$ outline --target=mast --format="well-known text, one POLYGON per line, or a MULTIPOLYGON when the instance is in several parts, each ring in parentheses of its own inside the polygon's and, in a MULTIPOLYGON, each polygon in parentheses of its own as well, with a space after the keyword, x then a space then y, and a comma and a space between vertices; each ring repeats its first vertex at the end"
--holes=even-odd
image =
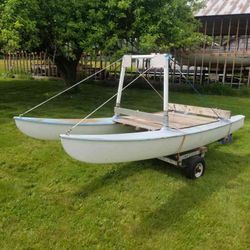
POLYGON ((151 61, 151 67, 156 68, 163 68, 164 72, 163 85, 163 123, 163 128, 167 128, 169 124, 168 113, 169 94, 169 60, 171 55, 169 54, 155 54, 151 61))
POLYGON ((132 56, 130 55, 124 55, 122 61, 121 71, 120 76, 118 89, 116 103, 116 107, 120 107, 122 92, 124 81, 126 70, 126 68, 131 66, 132 58, 132 56))
POLYGON ((118 108, 120 107, 123 87, 126 69, 126 68, 131 67, 132 59, 150 59, 150 68, 163 68, 164 72, 163 87, 163 121, 162 119, 163 125, 163 129, 167 128, 169 125, 168 109, 169 103, 169 60, 171 55, 169 54, 153 54, 149 55, 124 55, 123 57, 119 82, 118 90, 117 95, 115 112, 115 116, 119 116, 119 112, 117 112, 118 108))
POLYGON ((163 121, 163 125, 165 128, 168 127, 169 123, 168 111, 169 95, 169 59, 170 55, 168 54, 165 55, 164 73, 163 92, 164 90, 163 107, 164 116, 163 121))

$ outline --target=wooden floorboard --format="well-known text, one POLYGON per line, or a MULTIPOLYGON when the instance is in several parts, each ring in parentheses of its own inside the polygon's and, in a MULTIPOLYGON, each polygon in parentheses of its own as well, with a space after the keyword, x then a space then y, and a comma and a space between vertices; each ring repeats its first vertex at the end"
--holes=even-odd
MULTIPOLYGON (((217 121, 216 120, 215 118, 203 117, 195 115, 183 114, 173 112, 169 112, 169 127, 177 129, 181 129, 195 126, 207 124, 213 122, 217 121)), ((115 121, 118 123, 148 130, 158 130, 162 128, 163 124, 162 122, 159 122, 151 120, 130 116, 122 116, 115 121)), ((156 113, 158 114, 163 116, 163 113, 156 113)))

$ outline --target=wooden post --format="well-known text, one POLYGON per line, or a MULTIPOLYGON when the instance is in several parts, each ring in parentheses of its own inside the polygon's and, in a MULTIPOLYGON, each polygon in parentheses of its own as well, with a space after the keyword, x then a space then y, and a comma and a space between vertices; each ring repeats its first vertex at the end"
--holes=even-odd
POLYGON ((54 75, 57 77, 60 77, 60 72, 59 74, 58 68, 54 61, 54 58, 53 61, 53 73, 55 71, 54 75))
POLYGON ((187 69, 186 82, 186 84, 189 80, 190 68, 190 58, 188 55, 188 60, 187 69))
POLYGON ((85 68, 84 63, 84 59, 83 61, 84 57, 84 53, 82 53, 80 59, 80 64, 78 68, 80 69, 80 73, 83 74, 81 73, 85 74, 84 69, 85 71, 84 66, 85 68))
POLYGON ((168 116, 168 112, 169 94, 169 54, 166 59, 166 61, 164 67, 164 76, 163 89, 164 93, 163 97, 163 104, 164 118, 163 123, 164 127, 167 127, 169 125, 168 116))
POLYGON ((22 51, 20 51, 19 54, 19 61, 20 69, 20 73, 23 74, 24 73, 23 70, 23 63, 22 59, 23 59, 22 55, 22 51))
MULTIPOLYGON (((129 70, 131 80, 132 78, 133 80, 133 59, 131 65, 131 66, 129 70)), ((144 68, 144 58, 142 64, 143 70, 144 68)), ((116 69, 115 71, 115 80, 116 78, 116 69)), ((115 64, 115 66, 116 66, 116 65, 115 64)))
MULTIPOLYGON (((100 59, 101 61, 100 57, 100 53, 98 50, 96 58, 97 61, 96 64, 96 71, 98 71, 100 67, 100 59)), ((101 80, 100 79, 101 74, 97 74, 96 77, 97 75, 97 79, 101 80)))
POLYGON ((32 65, 31 63, 32 67, 32 72, 35 76, 36 75, 36 71, 35 58, 35 53, 32 53, 32 65))
POLYGON ((16 72, 17 74, 20 73, 19 66, 19 52, 16 52, 15 54, 16 68, 16 72))
MULTIPOLYGON (((212 51, 213 47, 213 46, 215 42, 214 29, 215 31, 215 20, 213 20, 212 31, 212 42, 210 47, 212 51)), ((210 83, 211 68, 211 55, 209 61, 208 77, 208 82, 210 83)))
POLYGON ((31 75, 33 73, 32 70, 32 64, 31 59, 32 61, 31 57, 31 53, 29 51, 28 55, 29 61, 29 68, 31 75))
POLYGON ((24 73, 23 70, 23 66, 22 55, 22 51, 20 51, 19 54, 19 61, 20 69, 20 73, 23 74, 24 73))
MULTIPOLYGON (((103 69, 103 55, 101 50, 100 53, 100 68, 103 69)), ((104 78, 104 73, 106 72, 102 72, 100 75, 102 81, 104 78)))
POLYGON ((44 61, 45 69, 45 76, 48 76, 48 67, 49 69, 48 64, 48 60, 47 59, 48 57, 46 52, 44 52, 43 63, 44 61))
POLYGON ((26 71, 28 75, 30 71, 29 60, 28 55, 26 50, 24 53, 24 54, 26 65, 26 71))
POLYGON ((221 55, 217 56, 216 67, 216 76, 218 80, 220 80, 219 77, 219 71, 218 73, 219 67, 219 56, 221 55))
POLYGON ((25 74, 27 74, 27 70, 25 56, 25 51, 22 51, 21 54, 22 70, 22 72, 25 74))
MULTIPOLYGON (((183 72, 183 58, 181 55, 180 64, 180 72, 183 72)), ((179 78, 179 83, 181 84, 182 73, 181 75, 180 73, 179 78)), ((168 70, 169 72, 169 67, 168 70)))
POLYGON ((194 85, 196 81, 197 67, 197 62, 196 53, 195 55, 194 64, 194 68, 193 79, 193 83, 194 85))
POLYGON ((87 69, 88 65, 87 67, 87 61, 86 52, 83 52, 82 57, 82 62, 83 66, 82 64, 83 70, 84 77, 85 76, 87 76, 87 69))
MULTIPOLYGON (((110 53, 108 53, 107 56, 107 64, 111 65, 110 64, 110 53)), ((109 75, 111 76, 108 76, 112 78, 112 73, 110 65, 108 68, 109 71, 109 75)))
POLYGON ((40 74, 41 76, 45 74, 43 73, 44 69, 43 60, 42 61, 43 57, 42 55, 44 54, 41 52, 39 54, 40 68, 40 74))
POLYGON ((15 56, 14 52, 12 53, 11 54, 11 71, 14 75, 15 71, 15 56))
POLYGON ((234 51, 234 55, 232 68, 231 83, 231 87, 232 87, 234 79, 235 71, 235 62, 237 54, 236 54, 239 48, 239 31, 240 19, 238 18, 237 26, 236 35, 236 39, 235 44, 236 42, 235 46, 236 44, 234 51))
POLYGON ((15 51, 14 56, 13 58, 15 67, 14 68, 14 73, 17 74, 18 73, 18 69, 17 56, 17 51, 16 53, 15 51))
POLYGON ((93 74, 92 73, 93 63, 92 58, 93 60, 92 56, 93 56, 91 51, 90 53, 89 51, 89 75, 93 74))
POLYGON ((248 73, 248 81, 247 85, 249 88, 250 84, 250 68, 248 68, 249 72, 248 73))
POLYGON ((26 63, 24 59, 24 51, 21 51, 21 57, 22 69, 22 73, 26 74, 26 63))
POLYGON ((222 46, 223 42, 223 38, 222 34, 223 28, 223 19, 221 19, 220 32, 220 46, 222 46))
POLYGON ((210 84, 210 80, 211 68, 211 56, 209 60, 208 74, 208 81, 210 84))
POLYGON ((241 86, 243 75, 243 62, 241 62, 240 75, 239 88, 241 86))
MULTIPOLYGON (((104 61, 104 68, 107 68, 107 55, 105 54, 103 55, 104 61)), ((109 70, 105 69, 104 74, 104 80, 108 79, 107 78, 107 71, 109 70)))
POLYGON ((11 53, 8 53, 8 59, 7 64, 8 62, 7 68, 8 66, 8 71, 11 71, 11 53))
POLYGON ((225 57, 224 66, 223 75, 223 79, 222 80, 223 84, 225 84, 226 78, 227 63, 227 53, 226 51, 225 57))
POLYGON ((38 51, 36 54, 35 52, 36 60, 36 75, 39 75, 39 56, 38 51))
POLYGON ((174 51, 174 61, 173 74, 173 84, 175 82, 176 74, 176 55, 177 53, 175 48, 174 51))
MULTIPOLYGON (((203 81, 203 77, 204 71, 203 73, 204 61, 204 57, 206 45, 206 38, 205 39, 203 45, 202 61, 200 72, 200 83, 201 85, 203 81)), ((207 21, 206 19, 205 26, 205 34, 204 32, 205 38, 207 34, 207 21)))
MULTIPOLYGON (((94 53, 94 73, 96 73, 97 67, 97 55, 98 57, 96 50, 94 53)), ((97 75, 95 75, 94 77, 95 81, 97 79, 97 75)))
POLYGON ((237 26, 236 37, 236 48, 235 48, 237 52, 239 49, 239 33, 240 19, 238 18, 237 26))
POLYGON ((48 77, 53 76, 52 70, 51 69, 52 67, 50 57, 51 56, 47 55, 47 59, 48 71, 48 77))
POLYGON ((117 78, 117 63, 115 63, 113 67, 114 69, 114 77, 116 81, 117 78))
POLYGON ((4 54, 4 60, 3 58, 4 62, 4 72, 7 73, 7 67, 6 54, 4 54))
POLYGON ((246 46, 245 48, 247 52, 248 48, 248 31, 249 19, 247 19, 246 22, 245 36, 246 46))
POLYGON ((26 61, 25 55, 25 51, 22 51, 22 59, 23 65, 24 73, 27 74, 26 61))
POLYGON ((15 67, 14 53, 9 53, 8 63, 9 65, 8 66, 8 70, 12 72, 13 73, 14 73, 15 67))
POLYGON ((227 47, 226 52, 224 65, 223 78, 223 84, 225 84, 226 78, 227 72, 226 74, 227 68, 227 57, 228 53, 230 50, 230 42, 231 26, 231 19, 232 21, 231 17, 229 23, 228 27, 228 31, 227 42, 227 47))
POLYGON ((211 48, 212 48, 215 41, 214 31, 215 29, 215 20, 213 20, 212 33, 212 39, 211 48))
POLYGON ((233 86, 234 76, 235 66, 236 52, 233 53, 234 55, 232 68, 231 83, 231 88, 233 86))
POLYGON ((24 52, 20 51, 19 56, 19 61, 20 69, 20 73, 23 74, 24 73, 23 70, 23 53, 24 52))
POLYGON ((227 45, 227 50, 230 51, 230 41, 231 29, 232 19, 230 18, 228 30, 228 34, 227 45))

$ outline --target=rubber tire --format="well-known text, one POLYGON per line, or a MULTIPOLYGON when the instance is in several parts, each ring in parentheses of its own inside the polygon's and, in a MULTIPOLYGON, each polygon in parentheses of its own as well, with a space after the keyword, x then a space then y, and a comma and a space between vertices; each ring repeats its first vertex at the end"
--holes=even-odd
POLYGON ((184 169, 184 173, 187 178, 192 179, 196 179, 202 177, 204 175, 206 167, 205 161, 204 161, 203 157, 197 156, 193 156, 187 160, 185 164, 187 166, 184 169), (195 176, 196 171, 195 170, 197 165, 201 163, 203 166, 203 170, 200 176, 199 177, 195 176))

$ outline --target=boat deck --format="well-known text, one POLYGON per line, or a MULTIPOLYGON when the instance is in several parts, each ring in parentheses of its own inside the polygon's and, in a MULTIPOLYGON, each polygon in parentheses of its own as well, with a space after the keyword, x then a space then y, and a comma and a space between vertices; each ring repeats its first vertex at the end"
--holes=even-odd
MULTIPOLYGON (((172 111, 168 113, 169 117, 169 127, 176 129, 181 129, 211 123, 217 121, 217 119, 213 117, 204 117, 192 114, 183 114, 172 111)), ((152 131, 158 130, 162 128, 164 122, 144 118, 133 116, 121 116, 115 121, 118 123, 122 124, 152 131)), ((160 113, 153 113, 158 116, 159 116, 159 119, 161 116, 163 121, 163 112, 158 112, 160 113)))

